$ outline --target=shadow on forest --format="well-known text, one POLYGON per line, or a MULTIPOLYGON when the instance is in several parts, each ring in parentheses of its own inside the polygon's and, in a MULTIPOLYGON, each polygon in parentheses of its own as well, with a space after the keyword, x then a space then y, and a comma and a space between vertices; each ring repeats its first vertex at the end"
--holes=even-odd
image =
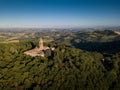
POLYGON ((120 41, 106 42, 83 42, 77 43, 73 40, 71 40, 71 44, 77 48, 84 50, 91 51, 92 52, 96 52, 94 51, 98 52, 111 53, 115 53, 120 51, 120 41))

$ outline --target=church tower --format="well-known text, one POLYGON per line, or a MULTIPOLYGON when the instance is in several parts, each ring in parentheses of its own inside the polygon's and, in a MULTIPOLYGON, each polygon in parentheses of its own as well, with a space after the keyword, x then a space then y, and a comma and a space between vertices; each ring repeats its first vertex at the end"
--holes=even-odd
POLYGON ((42 38, 40 38, 39 45, 39 49, 41 49, 42 51, 43 47, 43 42, 42 38))

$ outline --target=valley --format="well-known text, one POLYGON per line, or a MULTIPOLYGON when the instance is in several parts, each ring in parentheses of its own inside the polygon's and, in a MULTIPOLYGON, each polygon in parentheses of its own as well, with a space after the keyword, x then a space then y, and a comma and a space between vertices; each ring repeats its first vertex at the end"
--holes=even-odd
POLYGON ((98 31, 100 30, 91 31, 87 31, 85 32, 77 30, 77 31, 62 30, 46 31, 32 30, 30 31, 20 31, 22 32, 16 31, 7 31, 1 32, 0 30, 0 89, 5 90, 11 89, 11 90, 15 89, 24 90, 30 90, 28 89, 35 90, 76 90, 74 89, 81 90, 95 90, 99 89, 106 90, 115 90, 119 88, 120 80, 120 65, 119 67, 120 61, 120 39, 119 30, 117 30, 117 34, 115 30, 106 30, 98 31), (54 50, 46 49, 44 52, 44 57, 39 55, 33 57, 29 55, 24 54, 25 51, 33 50, 37 47, 42 47, 40 48, 44 47, 38 44, 40 38, 44 38, 44 45, 49 47, 53 47, 56 49, 54 50))

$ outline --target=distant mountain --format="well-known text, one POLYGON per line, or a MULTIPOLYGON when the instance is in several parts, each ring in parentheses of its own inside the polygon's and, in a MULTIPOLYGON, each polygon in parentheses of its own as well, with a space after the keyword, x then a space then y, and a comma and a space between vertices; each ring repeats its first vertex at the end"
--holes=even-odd
POLYGON ((105 29, 110 30, 120 30, 120 26, 98 26, 96 27, 94 28, 96 29, 103 30, 107 30, 105 29))

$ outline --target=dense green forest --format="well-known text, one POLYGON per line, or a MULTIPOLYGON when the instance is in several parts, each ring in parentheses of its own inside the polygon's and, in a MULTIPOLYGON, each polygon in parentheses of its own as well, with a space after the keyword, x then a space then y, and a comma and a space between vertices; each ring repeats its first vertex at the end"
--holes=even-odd
POLYGON ((20 39, 20 43, 0 43, 0 90, 119 90, 120 88, 120 40, 119 38, 120 36, 112 31, 106 30, 103 31, 85 32, 52 32, 35 33, 35 35, 38 37, 26 39, 20 39), (49 42, 45 42, 45 45, 52 46, 56 47, 54 51, 47 50, 45 53, 45 57, 33 57, 23 54, 24 51, 29 50, 37 46, 38 39, 41 35, 45 35, 48 34, 54 41, 49 42), (54 36, 58 34, 60 34, 60 36, 56 37, 54 36))

